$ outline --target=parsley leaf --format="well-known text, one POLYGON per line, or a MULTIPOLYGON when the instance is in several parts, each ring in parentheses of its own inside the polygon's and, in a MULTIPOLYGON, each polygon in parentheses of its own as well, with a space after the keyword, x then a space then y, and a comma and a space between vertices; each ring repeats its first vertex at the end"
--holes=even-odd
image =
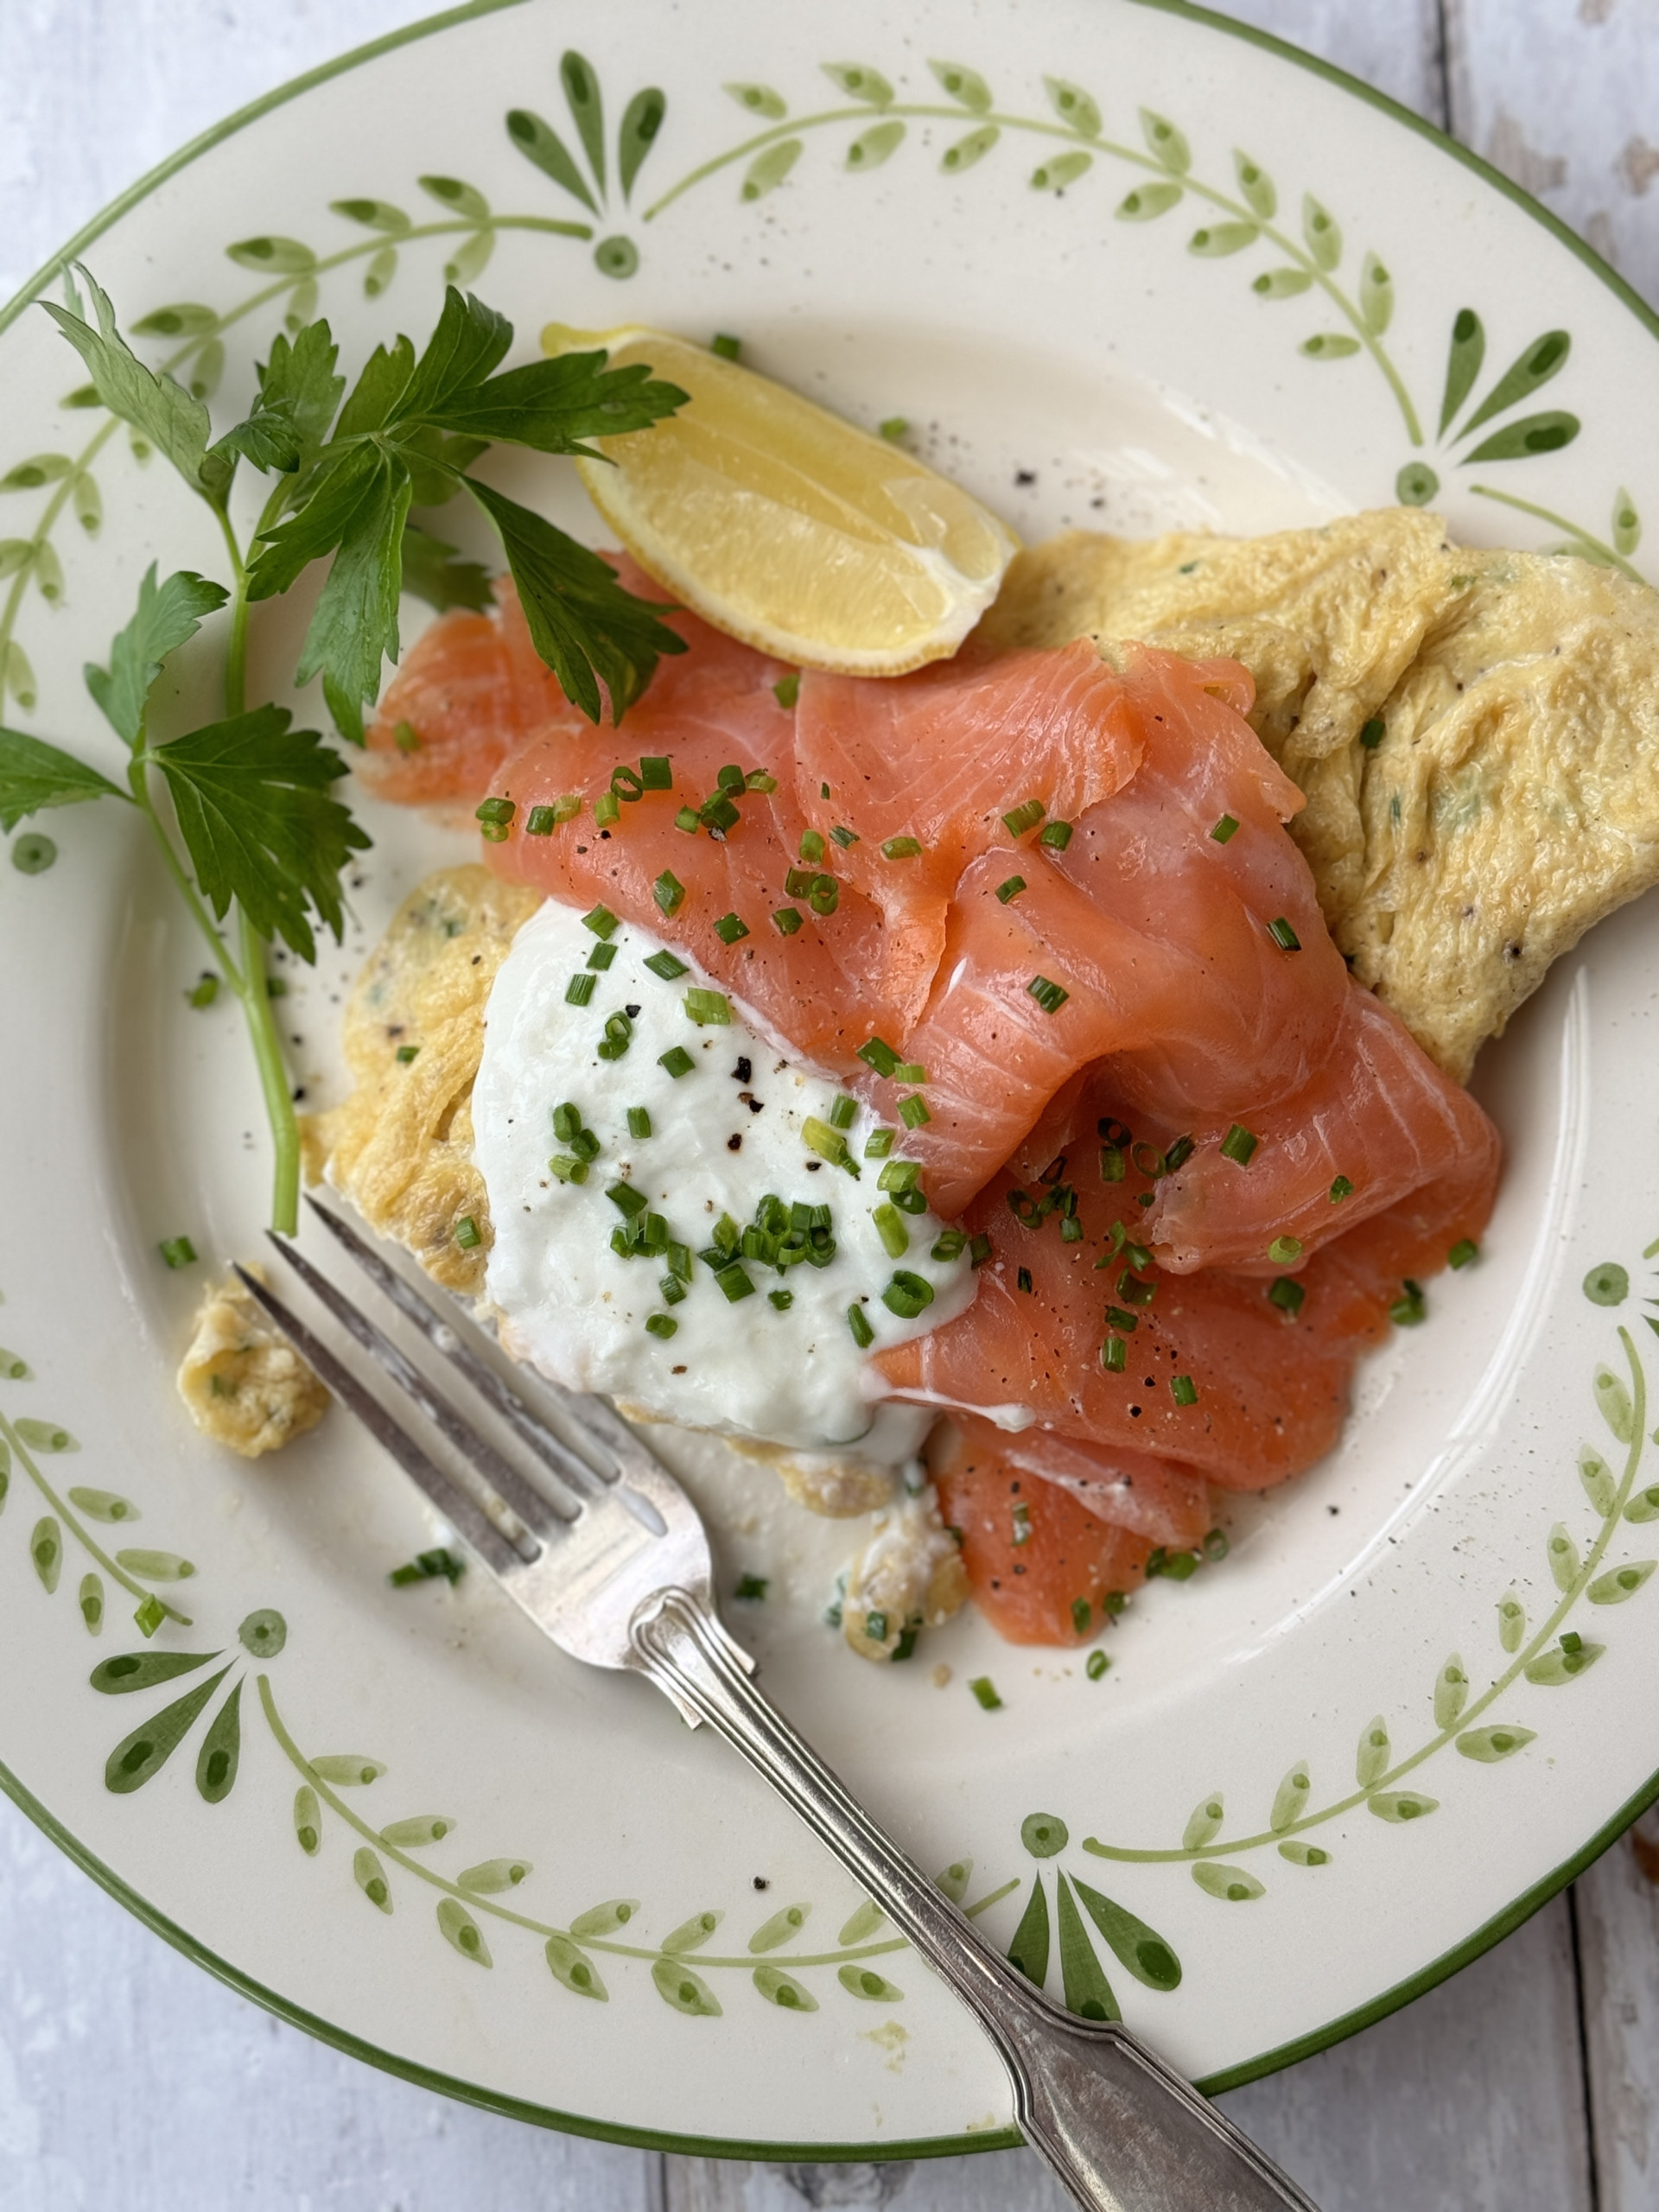
POLYGON ((345 764, 315 730, 292 730, 289 710, 270 705, 205 727, 148 751, 144 758, 164 774, 199 888, 222 919, 234 898, 259 936, 279 935, 302 960, 314 961, 316 949, 306 912, 308 905, 339 942, 344 921, 338 877, 351 852, 367 849, 370 840, 327 790, 346 771, 345 764))
POLYGON ((196 633, 203 620, 225 604, 229 594, 219 584, 189 571, 176 572, 157 585, 157 565, 153 562, 141 582, 136 614, 112 641, 108 670, 89 663, 83 671, 87 688, 103 714, 130 747, 136 747, 143 738, 148 696, 167 656, 196 633))
POLYGON ((130 795, 95 770, 58 748, 21 733, 0 728, 0 828, 9 834, 23 817, 41 810, 112 795, 126 799, 130 795))
POLYGON ((448 286, 437 325, 410 378, 385 419, 388 424, 440 419, 446 402, 488 377, 512 346, 512 323, 470 294, 463 295, 452 284, 448 286))
POLYGON ((458 556, 456 549, 420 526, 410 522, 405 525, 402 552, 402 588, 442 613, 455 606, 481 612, 493 604, 490 573, 483 565, 458 556))
POLYGON ((261 405, 267 411, 281 415, 290 423, 299 441, 302 466, 312 460, 327 438, 345 389, 345 379, 336 373, 338 350, 326 319, 303 326, 291 342, 280 332, 273 340, 270 359, 258 369, 261 405))
POLYGON ((415 357, 412 343, 401 334, 390 349, 378 346, 364 368, 342 410, 334 434, 336 442, 383 429, 414 371, 415 357))
POLYGON ((554 671, 567 696, 596 723, 601 718, 601 680, 608 690, 613 724, 646 687, 660 656, 685 652, 685 641, 656 618, 668 607, 637 598, 622 588, 609 564, 534 513, 478 480, 466 478, 466 486, 498 525, 533 643, 540 657, 554 671))
POLYGON ((401 548, 410 499, 410 476, 394 463, 383 459, 338 549, 310 623, 295 677, 299 684, 321 672, 328 709, 342 734, 359 746, 364 742, 362 702, 378 696, 383 658, 397 659, 399 650, 398 608, 402 586, 401 548))
POLYGON ((687 403, 688 394, 671 383, 652 380, 650 367, 641 363, 614 370, 607 368, 607 355, 602 351, 569 354, 525 365, 454 391, 441 404, 427 410, 427 421, 485 440, 523 445, 544 453, 604 458, 583 440, 645 429, 687 403))
POLYGON ((207 492, 201 473, 211 428, 207 408, 165 372, 155 373, 137 359, 117 330, 111 302, 84 268, 80 269, 98 321, 95 330, 75 308, 64 308, 47 301, 41 303, 85 361, 99 400, 113 413, 141 432, 197 490, 207 492))

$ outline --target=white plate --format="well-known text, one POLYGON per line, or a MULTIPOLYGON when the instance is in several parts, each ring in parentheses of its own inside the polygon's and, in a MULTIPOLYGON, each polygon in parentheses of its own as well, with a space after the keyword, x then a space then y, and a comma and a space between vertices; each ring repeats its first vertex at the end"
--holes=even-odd
MULTIPOLYGON (((1237 27, 1126 0, 917 0, 901 29, 871 0, 805 10, 627 0, 588 12, 538 1, 421 27, 255 107, 148 180, 75 243, 131 327, 181 302, 209 309, 206 326, 141 341, 185 373, 224 344, 220 412, 238 403, 282 315, 321 300, 353 361, 399 326, 425 334, 448 258, 532 340, 543 318, 741 333, 748 359, 866 422, 906 415, 941 462, 1032 537, 1070 521, 1139 532, 1179 523, 1256 531, 1428 491, 1468 539, 1634 551, 1626 514, 1659 510, 1659 457, 1626 432, 1652 385, 1653 319, 1540 209, 1401 111, 1237 27), (1454 318, 1478 315, 1486 364, 1444 433, 1438 429, 1454 318), (503 119, 521 105, 567 148, 594 207, 528 159, 503 119), (625 190, 617 130, 642 87, 667 94, 662 122, 625 190), (1468 427, 1513 360, 1556 373, 1468 427), (405 210, 409 227, 375 231, 330 205, 361 196, 405 210), (602 106, 603 188, 580 129, 602 106)), ((233 1007, 186 1008, 200 953, 134 823, 93 807, 42 819, 61 853, 45 874, 2 868, 5 1339, 29 1371, 0 1385, 12 1471, 0 1561, 4 1785, 111 1890, 215 1972, 365 2058, 505 2110, 627 2139, 817 2156, 1010 2140, 1007 2091, 989 2050, 885 1929, 861 1935, 849 1883, 732 1761, 634 1682, 586 1674, 540 1641, 479 1582, 393 1592, 384 1578, 428 1533, 416 1496, 341 1416, 278 1460, 232 1465, 189 1427, 169 1379, 200 1276, 163 1269, 157 1239, 185 1230, 213 1259, 256 1251, 265 1182, 260 1115, 233 1007), (207 1802, 193 1773, 213 1710, 140 1789, 106 1787, 111 1753, 227 1662, 242 1690, 235 1789, 207 1802), (127 1649, 224 1652, 213 1668, 128 1698, 98 1694, 92 1666, 127 1649), (152 1645, 127 1625, 155 1560, 119 1567, 132 1541, 195 1562, 152 1645), (660 1945, 699 1912, 721 1925, 661 1980, 711 2000, 688 2015, 652 1978, 660 1945), (546 1936, 575 1931, 609 1993, 584 1999, 549 1973, 546 1936), (465 1890, 462 1870, 518 1853, 535 1871, 510 1893, 465 1890), (303 1762, 345 1753, 385 1768, 368 1787, 314 1777, 303 1762), (284 1618, 284 1648, 245 1649, 238 1624, 265 1607, 284 1618), (456 1829, 422 1848, 380 1834, 423 1815, 456 1829), (99 1578, 106 1619, 94 1642, 76 1602, 84 1575, 99 1578), (130 1500, 138 1528, 98 1520, 79 1491, 130 1500), (391 1885, 387 1915, 353 1878, 367 1849, 391 1885), (322 1802, 314 1853, 296 1840, 300 1789, 322 1802), (489 1965, 453 1942, 459 1906, 483 1936, 489 1965), (775 1913, 811 1908, 769 1948, 775 1913)), ((1432 1319, 1370 1363, 1343 1446, 1304 1480, 1237 1513, 1227 1565, 1138 1599, 1096 1683, 1074 1656, 1018 1652, 964 1620, 897 1672, 859 1667, 816 1618, 846 1534, 806 1522, 706 1445, 676 1448, 720 1518, 724 1572, 770 1574, 772 1599, 734 1612, 780 1701, 925 1861, 976 1863, 969 1893, 1007 1942, 1034 1885, 1085 1882, 1158 1934, 1097 1948, 1128 2018, 1179 2065, 1219 2087, 1330 2040, 1452 1970, 1542 1899, 1654 1793, 1659 1597, 1605 1579, 1659 1545, 1624 1510, 1658 1478, 1643 1389, 1659 1185, 1652 1136, 1652 903, 1600 929, 1483 1061, 1478 1085, 1511 1150, 1482 1264, 1432 1286, 1432 1319), (1621 1305, 1583 1294, 1592 1268, 1627 1271, 1621 1305), (963 1685, 986 1671, 1004 1702, 986 1713, 963 1685)), ((107 753, 78 671, 105 651, 149 559, 218 572, 210 518, 99 414, 63 407, 81 372, 43 315, 15 302, 0 338, 7 428, 0 526, 36 550, 0 585, 14 724, 107 753)), ((321 1095, 340 990, 404 887, 466 841, 364 804, 373 833, 350 938, 283 1001, 296 1082, 321 1095)), ((256 632, 256 686, 293 665, 294 608, 256 632)), ((542 463, 512 474, 577 516, 569 478, 542 463)))

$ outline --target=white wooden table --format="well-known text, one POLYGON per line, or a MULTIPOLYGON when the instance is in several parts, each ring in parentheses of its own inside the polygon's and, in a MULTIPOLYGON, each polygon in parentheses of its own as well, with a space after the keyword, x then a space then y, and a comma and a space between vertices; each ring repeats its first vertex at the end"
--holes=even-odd
MULTIPOLYGON (((658 2155, 548 2134, 447 2101, 346 2059, 258 2011, 164 1948, 0 1800, 0 2206, 9 2212, 800 2212, 803 2206, 893 2206, 905 2212, 1046 2212, 1062 2200, 1028 2153, 875 2167, 771 2168, 658 2155)), ((1333 2212, 1659 2212, 1659 1820, 1618 1844, 1578 1885, 1453 1981, 1333 2050, 1225 2099, 1226 2107, 1333 2212)), ((1658 296, 1659 29, 1656 0, 1217 0, 1223 9, 1324 54, 1452 129, 1578 227, 1649 298, 1658 296)), ((0 0, 0 298, 137 174, 224 112, 328 56, 428 11, 417 0, 0 0)))

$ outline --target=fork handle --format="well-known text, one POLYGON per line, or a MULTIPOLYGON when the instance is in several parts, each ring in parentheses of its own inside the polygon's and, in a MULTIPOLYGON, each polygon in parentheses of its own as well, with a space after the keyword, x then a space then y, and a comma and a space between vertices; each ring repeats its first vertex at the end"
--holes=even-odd
POLYGON ((658 1592, 636 1613, 631 1636, 638 1669, 723 1736, 791 1806, 982 2024, 1010 2074, 1020 2127, 1082 2206, 1101 2212, 1317 2212, 1310 2199, 1193 2088, 1120 2024, 1084 2021, 1050 2004, 874 1822, 750 1678, 736 1648, 702 1599, 679 1589, 658 1592))

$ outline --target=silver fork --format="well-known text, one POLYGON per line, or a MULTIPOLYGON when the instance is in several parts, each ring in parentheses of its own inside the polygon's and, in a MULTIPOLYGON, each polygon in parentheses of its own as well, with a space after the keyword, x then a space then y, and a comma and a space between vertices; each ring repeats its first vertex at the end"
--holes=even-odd
POLYGON ((241 1281, 337 1397, 366 1425, 531 1620, 567 1653, 592 1664, 642 1674, 666 1695, 692 1727, 706 1720, 781 1795, 977 2018, 1007 2068, 1020 2127, 1081 2205, 1102 2212, 1317 2212, 1310 2198, 1122 2023, 1082 2020, 1046 1999, 879 1827, 753 1682, 754 1661, 728 1633, 715 1611, 708 1535, 690 1500, 629 1426, 601 1398, 556 1390, 555 1395, 597 1466, 554 1433, 435 1306, 340 1217, 310 1200, 313 1212, 389 1300, 499 1414, 540 1464, 548 1489, 532 1484, 464 1419, 399 1348, 290 1243, 270 1239, 309 1291, 465 1459, 482 1485, 486 1503, 457 1487, 408 1431, 264 1282, 238 1267, 241 1281))

